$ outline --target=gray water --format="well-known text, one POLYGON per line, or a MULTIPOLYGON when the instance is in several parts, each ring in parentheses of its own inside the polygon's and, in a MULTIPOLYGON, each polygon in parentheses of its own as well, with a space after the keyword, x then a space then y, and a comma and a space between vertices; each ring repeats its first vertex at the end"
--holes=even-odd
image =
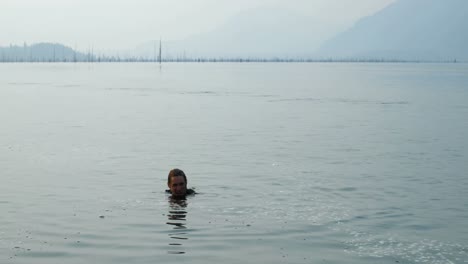
POLYGON ((130 64, 0 64, 0 263, 339 263, 468 263, 468 64, 440 64, 260 63, 164 64, 130 64), (200 193, 181 203, 173 203, 165 193, 167 172, 174 167, 182 168, 188 176, 188 184, 200 193))

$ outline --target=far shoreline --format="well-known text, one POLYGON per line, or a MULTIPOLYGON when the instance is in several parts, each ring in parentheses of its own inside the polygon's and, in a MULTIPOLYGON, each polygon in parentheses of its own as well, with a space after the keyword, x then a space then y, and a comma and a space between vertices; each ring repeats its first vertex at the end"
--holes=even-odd
POLYGON ((452 60, 414 60, 392 59, 292 59, 270 58, 216 58, 174 59, 164 59, 160 61, 147 59, 125 58, 109 58, 103 59, 95 58, 97 59, 83 60, 25 60, 0 60, 0 64, 11 64, 34 63, 40 64, 43 63, 62 63, 66 64, 85 63, 145 63, 159 64, 157 65, 168 63, 401 63, 401 64, 405 63, 442 64, 463 64, 468 62, 466 61, 452 60))

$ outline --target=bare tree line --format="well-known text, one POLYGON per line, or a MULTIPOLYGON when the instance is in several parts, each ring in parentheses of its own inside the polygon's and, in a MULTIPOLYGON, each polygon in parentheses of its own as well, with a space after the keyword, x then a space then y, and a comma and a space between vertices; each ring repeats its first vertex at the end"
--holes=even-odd
POLYGON ((412 62, 458 62, 457 60, 435 61, 403 60, 395 58, 323 58, 298 58, 276 57, 265 58, 257 57, 188 57, 185 54, 178 56, 165 55, 163 58, 161 40, 159 44, 159 49, 155 46, 153 56, 125 56, 113 55, 95 54, 92 47, 88 48, 86 52, 81 52, 61 44, 53 43, 41 43, 30 45, 25 43, 21 46, 15 45, 11 45, 7 47, 0 47, 0 63, 42 62, 61 62, 65 63, 76 62, 98 63, 103 62, 155 62, 159 63, 166 62, 195 62, 199 63, 210 62, 236 62, 240 63, 245 62, 335 62, 369 62, 373 63, 412 62))

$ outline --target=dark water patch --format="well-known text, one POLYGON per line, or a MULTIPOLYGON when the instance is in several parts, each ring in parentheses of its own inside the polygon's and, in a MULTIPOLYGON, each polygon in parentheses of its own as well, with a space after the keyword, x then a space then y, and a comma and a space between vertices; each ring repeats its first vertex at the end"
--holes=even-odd
POLYGON ((64 84, 60 85, 55 85, 55 87, 64 88, 74 88, 81 87, 81 85, 77 84, 64 84))
POLYGON ((67 245, 69 246, 68 247, 78 248, 82 249, 89 248, 91 249, 96 248, 102 246, 98 243, 95 243, 90 241, 82 240, 73 240, 69 242, 71 243, 67 245))
POLYGON ((370 104, 377 103, 368 100, 350 99, 339 98, 337 99, 332 99, 330 100, 331 102, 347 104, 355 105, 362 104, 370 104))
POLYGON ((185 224, 183 223, 168 222, 166 224, 175 226, 179 228, 180 229, 185 228, 185 224))
POLYGON ((44 85, 50 85, 50 83, 46 83, 30 82, 9 82, 8 85, 17 86, 27 86, 44 85))
POLYGON ((290 98, 270 100, 267 102, 313 102, 322 103, 326 102, 339 103, 356 105, 363 104, 384 105, 388 106, 395 105, 406 105, 411 104, 407 101, 393 101, 371 100, 350 99, 344 98, 308 98, 306 97, 302 98, 298 97, 300 98, 290 98))
POLYGON ((204 91, 191 91, 181 92, 181 94, 198 95, 220 95, 220 94, 214 91, 206 90, 204 91))
POLYGON ((378 104, 387 105, 406 105, 410 103, 406 101, 382 101, 377 103, 380 103, 378 104))
POLYGON ((338 189, 338 191, 351 192, 355 191, 358 189, 354 187, 345 187, 343 188, 338 189))
POLYGON ((123 91, 140 92, 151 92, 156 90, 152 88, 147 88, 125 87, 106 87, 108 88, 104 88, 104 90, 113 91, 123 91))
POLYGON ((277 95, 267 94, 257 94, 253 95, 249 95, 249 97, 260 98, 267 98, 278 97, 277 95))
POLYGON ((168 218, 171 220, 173 220, 186 221, 185 216, 186 218, 185 214, 168 214, 168 218))
POLYGON ((309 175, 316 175, 322 172, 318 170, 303 170, 299 172, 302 174, 309 175))
POLYGON ((414 213, 407 213, 401 212, 403 213, 397 213, 393 211, 380 211, 375 213, 375 214, 377 217, 378 218, 388 219, 395 218, 402 219, 406 219, 410 218, 414 216, 414 213))
POLYGON ((402 229, 403 228, 416 231, 426 231, 430 230, 437 229, 437 228, 438 227, 433 224, 429 226, 430 225, 414 224, 409 224, 407 225, 403 225, 402 229))
POLYGON ((391 101, 371 100, 367 100, 353 99, 341 98, 337 98, 335 99, 330 99, 330 101, 335 102, 349 104, 368 104, 387 105, 407 105, 410 103, 407 101, 391 101))
POLYGON ((314 187, 312 188, 323 192, 330 192, 334 190, 334 189, 326 187, 314 187))
POLYGON ((346 220, 341 220, 340 222, 344 223, 353 221, 357 220, 359 221, 368 219, 370 217, 367 215, 356 215, 358 216, 354 216, 352 219, 346 220))
POLYGON ((173 211, 175 210, 170 210, 169 213, 174 214, 183 215, 187 214, 187 211, 179 210, 173 211))
POLYGON ((67 258, 75 256, 76 255, 69 252, 59 251, 39 251, 31 250, 26 253, 21 255, 21 257, 32 258, 67 258))
POLYGON ((168 254, 175 254, 180 255, 181 254, 185 254, 185 252, 184 251, 180 251, 168 250, 168 252, 167 250, 168 254))
POLYGON ((349 148, 345 148, 331 149, 334 151, 347 153, 354 152, 358 152, 362 150, 358 148, 347 147, 349 148))
POLYGON ((284 98, 286 99, 282 99, 268 100, 268 102, 321 102, 321 99, 315 98, 284 98))
POLYGON ((188 240, 188 238, 186 237, 181 236, 187 234, 185 233, 179 233, 177 234, 170 234, 170 238, 172 239, 183 240, 188 240))
POLYGON ((108 234, 106 235, 100 234, 96 234, 89 232, 80 232, 79 235, 82 241, 86 240, 87 241, 95 241, 96 243, 100 241, 108 241, 113 239, 113 237, 108 234))
POLYGON ((344 160, 336 160, 338 161, 333 161, 327 162, 327 164, 334 165, 343 165, 348 163, 344 160))

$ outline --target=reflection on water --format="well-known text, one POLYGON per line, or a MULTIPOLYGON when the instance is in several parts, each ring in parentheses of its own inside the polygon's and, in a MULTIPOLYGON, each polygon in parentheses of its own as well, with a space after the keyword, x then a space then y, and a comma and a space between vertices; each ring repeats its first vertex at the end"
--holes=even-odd
POLYGON ((187 212, 185 209, 187 206, 187 201, 184 199, 177 199, 169 198, 169 207, 168 220, 167 224, 173 227, 173 232, 168 233, 171 240, 170 244, 171 250, 167 250, 169 254, 185 254, 185 251, 183 249, 183 245, 181 242, 184 240, 188 240, 186 229, 187 229, 186 224, 186 218, 187 212))

